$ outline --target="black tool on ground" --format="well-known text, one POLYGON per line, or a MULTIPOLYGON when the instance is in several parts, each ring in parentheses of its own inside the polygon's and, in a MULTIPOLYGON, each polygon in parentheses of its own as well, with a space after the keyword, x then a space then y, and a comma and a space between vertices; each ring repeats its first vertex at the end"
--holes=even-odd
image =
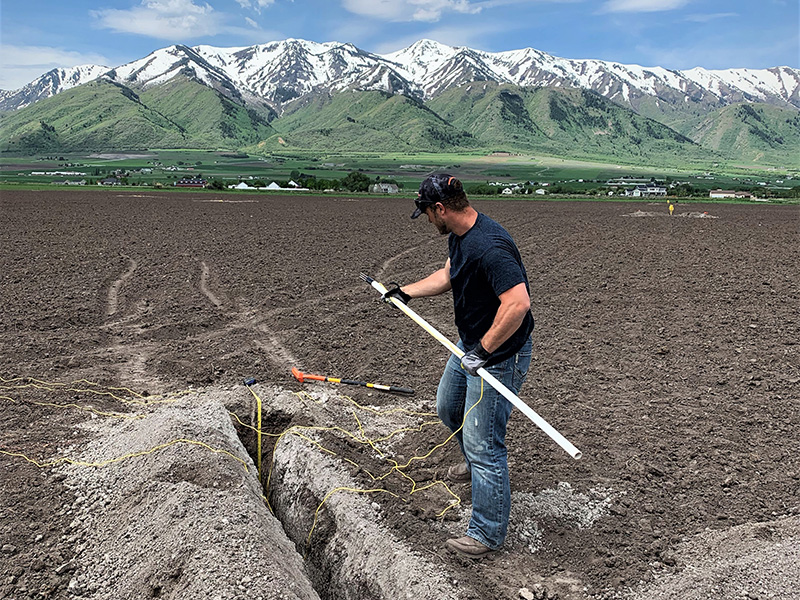
POLYGON ((244 380, 244 385, 249 386, 254 385, 256 382, 255 378, 254 378, 251 377, 244 380))

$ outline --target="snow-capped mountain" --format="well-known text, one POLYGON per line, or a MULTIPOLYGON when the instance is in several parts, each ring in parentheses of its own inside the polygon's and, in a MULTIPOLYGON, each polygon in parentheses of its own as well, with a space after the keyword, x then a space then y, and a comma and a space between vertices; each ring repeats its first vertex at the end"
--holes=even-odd
POLYGON ((718 106, 741 101, 764 102, 781 106, 792 105, 800 109, 800 70, 787 67, 778 67, 762 70, 734 69, 715 71, 698 68, 687 71, 675 71, 657 67, 650 68, 605 61, 566 59, 552 56, 532 48, 494 53, 448 46, 429 40, 420 40, 408 48, 381 57, 398 65, 402 73, 407 73, 423 91, 425 98, 434 96, 448 87, 483 79, 529 87, 548 86, 578 87, 592 90, 611 100, 637 108, 637 99, 652 96, 670 102, 695 100, 718 106))
POLYGON ((39 100, 50 97, 71 88, 93 80, 108 71, 108 67, 99 65, 81 65, 65 69, 59 68, 50 71, 19 89, 10 91, 0 90, 0 111, 22 108, 39 100))
POLYGON ((165 82, 179 73, 191 76, 205 84, 237 97, 265 101, 278 108, 287 101, 320 90, 335 91, 352 87, 363 89, 378 89, 396 93, 414 94, 419 92, 404 77, 394 72, 381 57, 360 50, 351 44, 319 43, 290 39, 283 41, 241 48, 220 48, 209 46, 174 46, 159 50, 144 58, 114 69, 108 75, 120 83, 147 87, 165 82))
MULTIPOLYGON (((313 92, 334 92, 352 88, 400 93, 426 101, 451 87, 475 81, 493 81, 529 87, 548 86, 577 87, 590 89, 617 103, 639 110, 643 101, 650 99, 681 109, 689 104, 701 110, 709 110, 740 101, 763 102, 779 106, 800 108, 800 70, 786 67, 757 70, 746 69, 673 71, 658 67, 649 68, 597 60, 563 59, 531 48, 493 53, 462 47, 452 47, 429 40, 421 40, 402 50, 383 55, 366 52, 348 43, 319 43, 292 39, 265 44, 233 48, 172 46, 158 50, 146 57, 108 71, 106 76, 125 85, 146 87, 166 82, 178 74, 189 76, 249 106, 268 106, 280 112, 285 103, 313 92)), ((68 88, 63 86, 42 84, 51 72, 17 92, 2 92, 0 107, 8 111, 68 88), (25 101, 14 105, 11 97, 25 101)))

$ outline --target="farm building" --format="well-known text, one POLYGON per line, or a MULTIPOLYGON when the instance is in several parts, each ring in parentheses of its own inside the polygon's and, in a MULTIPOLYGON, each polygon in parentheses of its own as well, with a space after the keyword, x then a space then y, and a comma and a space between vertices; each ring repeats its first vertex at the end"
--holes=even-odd
POLYGON ((184 177, 174 183, 175 188, 176 187, 203 188, 208 183, 204 179, 197 177, 184 177))
POLYGON ((650 185, 638 185, 633 188, 625 192, 625 196, 642 197, 666 196, 666 188, 662 186, 650 185))
POLYGON ((393 183, 374 183, 369 188, 369 193, 378 193, 395 194, 399 192, 399 186, 393 183))
POLYGON ((712 190, 708 193, 710 198, 743 198, 752 199, 753 197, 751 193, 742 191, 726 190, 716 189, 718 190, 712 190))

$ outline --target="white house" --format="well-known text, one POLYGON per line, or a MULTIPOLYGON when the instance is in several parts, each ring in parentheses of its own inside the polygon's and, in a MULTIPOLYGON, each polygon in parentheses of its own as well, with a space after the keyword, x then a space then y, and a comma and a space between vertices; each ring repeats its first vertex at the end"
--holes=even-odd
POLYGON ((662 186, 650 185, 638 185, 630 190, 626 190, 625 194, 626 196, 641 197, 666 196, 666 188, 662 186))
POLYGON ((384 183, 380 182, 378 183, 372 184, 369 188, 370 193, 378 193, 395 194, 399 192, 399 188, 396 184, 390 183, 384 183))

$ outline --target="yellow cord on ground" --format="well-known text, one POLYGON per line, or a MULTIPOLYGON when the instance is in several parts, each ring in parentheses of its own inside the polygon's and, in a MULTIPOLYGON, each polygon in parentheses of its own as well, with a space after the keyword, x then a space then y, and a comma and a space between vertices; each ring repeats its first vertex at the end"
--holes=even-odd
MULTIPOLYGON (((411 484, 410 495, 441 485, 453 499, 437 516, 441 517, 449 510, 460 504, 460 499, 444 481, 436 480, 420 488, 414 479, 403 471, 414 462, 426 459, 438 449, 450 442, 463 427, 468 415, 482 401, 484 389, 481 379, 481 395, 477 402, 466 412, 461 426, 424 455, 411 457, 403 466, 387 455, 376 445, 404 432, 421 432, 424 427, 437 425, 439 421, 426 421, 415 427, 400 428, 383 437, 375 439, 369 438, 355 410, 351 411, 358 430, 357 434, 338 426, 327 427, 293 425, 278 435, 262 432, 262 402, 251 386, 247 386, 256 400, 257 406, 257 428, 246 424, 234 413, 229 413, 242 426, 255 432, 257 439, 257 466, 259 482, 263 485, 262 460, 262 435, 277 437, 263 498, 271 511, 267 496, 275 460, 275 450, 284 436, 290 434, 309 442, 324 452, 337 457, 364 472, 374 482, 382 481, 395 472, 411 484), (377 476, 356 462, 325 447, 318 441, 301 432, 333 432, 339 433, 361 445, 370 447, 376 455, 393 465, 385 474, 377 476)), ((68 383, 51 383, 28 377, 5 379, 0 376, 0 389, 15 390, 30 388, 61 392, 84 393, 110 397, 122 403, 143 406, 177 401, 182 395, 197 393, 189 390, 167 398, 160 396, 144 396, 128 388, 110 387, 103 391, 98 384, 83 379, 68 383), (115 392, 124 393, 135 399, 121 398, 115 392)), ((65 457, 45 462, 38 461, 22 453, 0 450, 0 454, 21 458, 40 468, 44 468, 64 464, 97 468, 132 458, 151 454, 181 443, 199 446, 215 453, 226 455, 238 461, 249 471, 246 461, 228 451, 216 448, 197 440, 178 438, 146 450, 132 453, 99 462, 87 462, 65 457)), ((367 490, 345 487, 338 487, 328 492, 315 511, 313 524, 307 538, 308 548, 322 508, 335 492, 348 491, 355 493, 386 493, 405 502, 409 500, 381 487, 367 490)), ((378 415, 389 415, 399 413, 419 417, 436 416, 435 413, 416 412, 401 408, 382 410, 362 405, 347 396, 341 396, 359 409, 378 415)), ((143 418, 143 415, 128 415, 100 411, 96 409, 75 404, 62 404, 28 401, 32 404, 62 408, 75 408, 92 412, 101 416, 135 419, 143 418)), ((312 395, 298 391, 297 396, 302 399, 318 402, 312 395)), ((16 403, 9 395, 0 398, 16 403)))
MULTIPOLYGON (((133 401, 118 397, 114 393, 100 389, 75 388, 75 384, 83 384, 96 388, 100 388, 99 384, 83 379, 66 384, 58 382, 47 382, 29 377, 18 377, 7 380, 0 375, 0 389, 11 390, 19 390, 31 388, 54 392, 92 393, 98 395, 109 396, 125 404, 135 404, 144 405, 177 401, 180 396, 196 392, 189 391, 181 392, 173 397, 150 396, 151 400, 145 402, 133 401)), ((63 464, 90 467, 102 467, 127 459, 150 454, 180 443, 199 446, 215 453, 226 455, 238 461, 249 471, 246 462, 229 451, 212 447, 204 442, 185 438, 178 438, 152 448, 99 462, 89 462, 63 457, 43 462, 32 458, 23 453, 0 449, 0 454, 23 459, 39 468, 45 468, 63 464)), ((24 402, 40 406, 59 408, 76 408, 101 416, 126 419, 142 419, 145 415, 129 415, 102 411, 89 406, 83 406, 73 403, 63 404, 28 400, 24 402)), ((139 398, 146 398, 128 388, 110 387, 107 390, 122 391, 139 398)), ((16 400, 8 396, 0 396, 0 398, 17 404, 16 400)))
POLYGON ((249 471, 246 462, 237 456, 226 450, 215 448, 201 441, 184 438, 178 438, 143 451, 135 452, 103 461, 95 462, 88 462, 66 457, 62 457, 57 459, 46 462, 40 462, 21 453, 0 450, 0 454, 22 458, 40 468, 52 467, 61 464, 70 464, 79 466, 100 468, 124 460, 132 458, 151 454, 157 452, 174 445, 182 443, 199 446, 215 453, 226 455, 241 463, 245 467, 245 471, 249 471))
MULTIPOLYGON (((482 378, 480 398, 466 411, 461 426, 424 455, 411 457, 405 464, 401 465, 393 459, 389 458, 375 445, 376 441, 367 437, 360 419, 354 410, 352 414, 361 435, 357 435, 340 427, 292 426, 279 435, 273 450, 273 458, 266 484, 268 491, 272 475, 277 447, 284 435, 292 434, 317 446, 320 450, 347 462, 362 470, 375 482, 381 481, 395 472, 412 485, 408 496, 441 485, 453 499, 437 516, 441 518, 447 511, 460 505, 460 497, 454 493, 444 481, 438 480, 417 488, 417 482, 403 471, 414 462, 423 460, 429 457, 438 449, 450 442, 463 427, 470 412, 482 401, 484 392, 484 383, 482 378), (353 461, 325 447, 319 442, 301 433, 297 430, 322 431, 339 431, 361 444, 369 446, 380 457, 393 464, 391 469, 382 475, 375 476, 353 461)), ((319 512, 335 491, 350 491, 360 493, 372 493, 385 492, 407 503, 407 501, 396 494, 382 488, 367 490, 344 487, 340 487, 330 491, 316 509, 313 523, 307 539, 307 552, 310 545, 311 537, 317 522, 319 512)), ((420 416, 428 416, 432 413, 416 413, 402 409, 395 409, 383 412, 363 406, 348 398, 355 406, 377 414, 387 414, 397 412, 403 412, 420 416)), ((389 434, 380 440, 389 439, 401 431, 408 431, 408 428, 403 428, 389 434)), ((428 422, 419 426, 415 431, 421 431, 422 427, 435 422, 428 422)), ((272 509, 267 499, 268 507, 272 509)), ((265 498, 269 495, 266 491, 265 498)))
POLYGON ((313 522, 306 541, 306 551, 304 555, 305 559, 310 548, 311 538, 317 523, 319 512, 323 506, 334 493, 341 491, 347 491, 355 493, 388 493, 396 498, 401 499, 399 496, 388 490, 384 489, 371 489, 367 490, 355 488, 343 487, 338 487, 329 491, 323 500, 318 506, 315 512, 313 522))

